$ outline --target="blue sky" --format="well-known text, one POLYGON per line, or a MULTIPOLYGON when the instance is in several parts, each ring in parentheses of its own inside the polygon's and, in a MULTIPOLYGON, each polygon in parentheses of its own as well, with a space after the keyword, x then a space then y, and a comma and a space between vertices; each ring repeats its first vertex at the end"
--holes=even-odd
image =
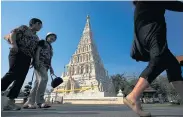
MULTIPOLYGON (((53 45, 54 50, 53 65, 56 75, 60 76, 64 69, 64 65, 68 63, 78 44, 83 30, 85 25, 87 13, 90 15, 92 31, 93 31, 93 36, 99 52, 101 58, 103 62, 105 67, 109 72, 110 75, 117 73, 127 73, 128 75, 137 74, 137 75, 146 67, 147 63, 137 62, 130 58, 130 48, 132 44, 133 34, 133 13, 134 7, 130 1, 126 2, 60 2, 37 2, 2 2, 2 23, 1 31, 2 37, 10 32, 14 28, 23 24, 28 25, 29 20, 34 17, 40 18, 43 22, 43 29, 37 35, 43 40, 47 32, 54 32, 58 35, 58 39, 53 45)), ((183 48, 181 47, 183 43, 183 14, 181 13, 166 11, 167 29, 167 36, 169 47, 174 55, 183 55, 183 48)), ((2 45, 2 66, 1 64, 2 72, 1 70, 2 77, 7 71, 9 66, 8 61, 9 46, 6 41, 2 39, 1 41, 2 45)), ((31 79, 32 70, 30 70, 27 76, 26 83, 31 79)))

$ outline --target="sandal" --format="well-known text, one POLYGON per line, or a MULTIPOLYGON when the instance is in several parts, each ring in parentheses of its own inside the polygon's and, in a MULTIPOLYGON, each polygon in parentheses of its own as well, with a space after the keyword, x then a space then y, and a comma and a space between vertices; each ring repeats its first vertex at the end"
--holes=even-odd
POLYGON ((123 100, 125 105, 126 105, 139 115, 141 117, 151 117, 151 113, 142 111, 141 106, 140 109, 138 109, 135 107, 139 105, 137 105, 130 100, 128 100, 128 99, 124 97, 124 99, 123 100))
POLYGON ((50 108, 51 106, 45 103, 41 104, 37 104, 39 108, 50 108))
POLYGON ((36 106, 29 104, 27 104, 22 106, 24 107, 22 108, 27 109, 36 109, 36 106))

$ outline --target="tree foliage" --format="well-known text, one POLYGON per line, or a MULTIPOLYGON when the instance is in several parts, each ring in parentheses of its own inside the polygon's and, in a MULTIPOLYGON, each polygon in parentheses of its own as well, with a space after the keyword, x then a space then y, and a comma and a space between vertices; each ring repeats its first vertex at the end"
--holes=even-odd
POLYGON ((127 95, 131 92, 135 85, 138 79, 134 78, 130 79, 126 78, 128 77, 124 75, 126 74, 115 74, 117 75, 112 75, 111 78, 113 82, 115 90, 115 92, 117 95, 120 89, 122 90, 124 95, 127 95))
POLYGON ((111 78, 114 85, 115 91, 116 95, 121 88, 122 92, 125 88, 126 82, 126 77, 125 79, 124 74, 115 74, 117 75, 112 75, 111 78))
MULTIPOLYGON (((160 93, 165 99, 171 98, 173 100, 178 100, 178 94, 169 82, 166 76, 160 76, 154 80, 151 84, 150 86, 157 91, 156 94, 157 97, 160 93)), ((126 76, 124 75, 126 74, 114 74, 116 75, 112 75, 111 78, 113 82, 115 89, 115 93, 118 94, 118 91, 121 89, 122 90, 124 95, 126 96, 127 95, 132 91, 138 80, 138 79, 135 75, 134 77, 130 79, 126 76)))

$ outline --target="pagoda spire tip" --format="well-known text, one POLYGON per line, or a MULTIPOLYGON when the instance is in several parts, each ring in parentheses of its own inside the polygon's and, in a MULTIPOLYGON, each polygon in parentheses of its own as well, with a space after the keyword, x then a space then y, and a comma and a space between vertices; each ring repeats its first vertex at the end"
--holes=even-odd
POLYGON ((87 15, 87 19, 90 19, 90 17, 91 16, 87 15))

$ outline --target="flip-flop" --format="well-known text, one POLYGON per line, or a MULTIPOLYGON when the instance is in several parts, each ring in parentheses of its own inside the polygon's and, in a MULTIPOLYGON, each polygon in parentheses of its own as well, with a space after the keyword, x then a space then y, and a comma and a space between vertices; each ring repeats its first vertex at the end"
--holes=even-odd
POLYGON ((51 106, 47 104, 38 104, 38 107, 41 108, 50 108, 51 106))
POLYGON ((36 107, 34 106, 24 105, 23 108, 26 109, 36 109, 36 107))
POLYGON ((139 115, 141 117, 151 117, 151 113, 142 111, 141 109, 138 111, 134 109, 135 103, 134 103, 130 100, 129 100, 125 97, 124 97, 123 101, 125 105, 126 105, 139 115))

